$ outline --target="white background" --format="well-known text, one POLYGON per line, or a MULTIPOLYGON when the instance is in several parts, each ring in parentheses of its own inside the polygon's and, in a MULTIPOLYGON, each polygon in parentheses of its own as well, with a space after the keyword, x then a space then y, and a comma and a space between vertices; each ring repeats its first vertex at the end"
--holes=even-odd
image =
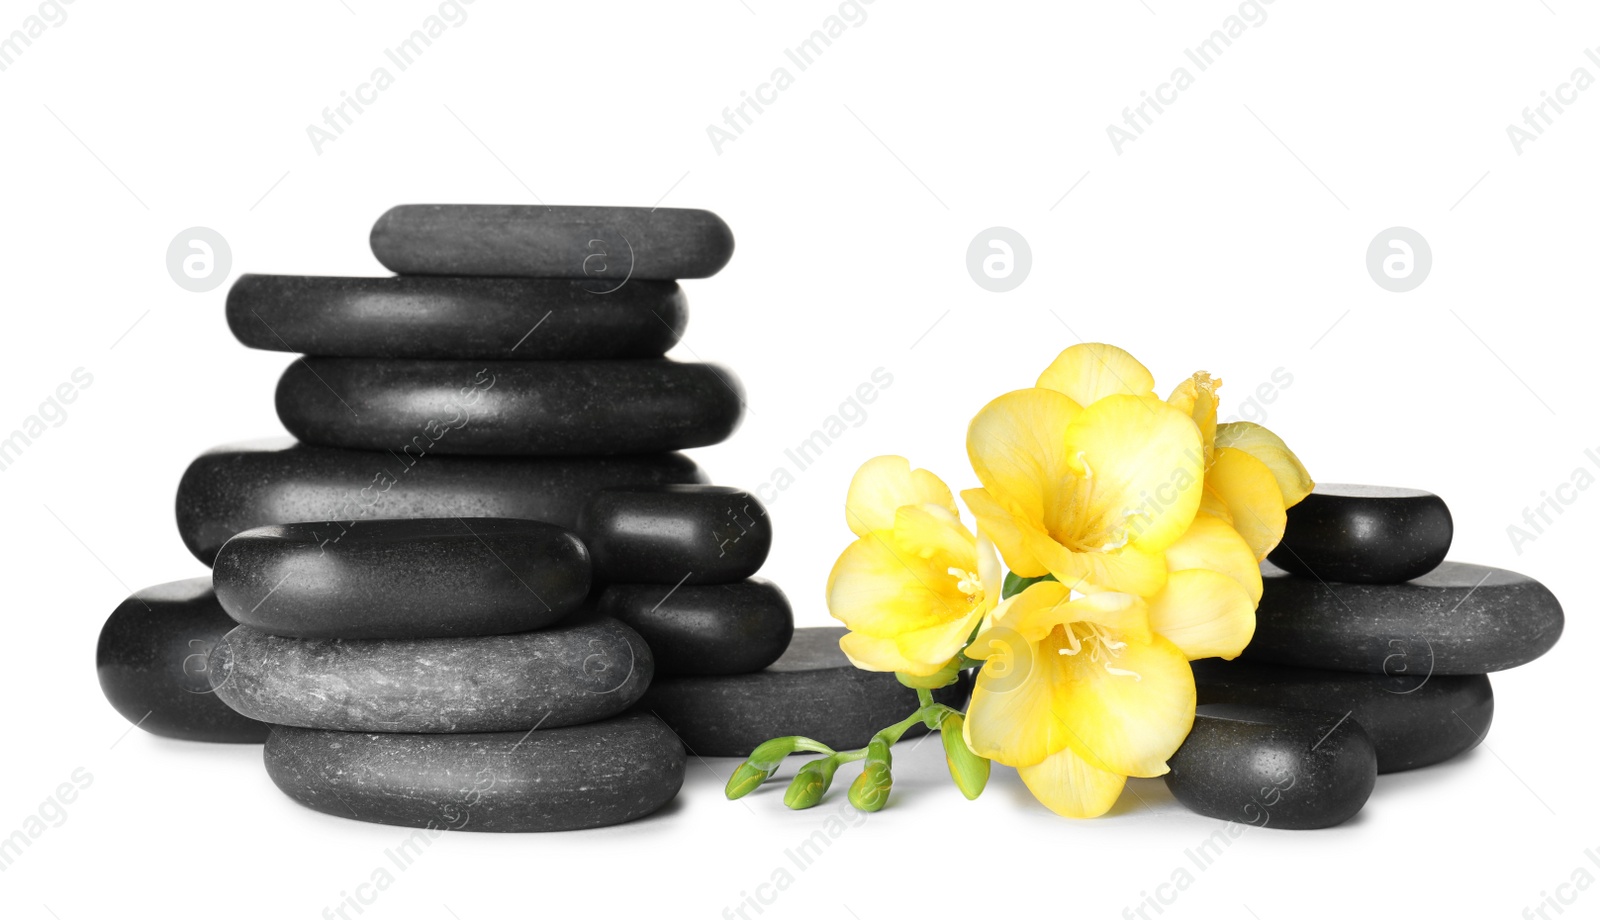
MULTIPOLYGON (((1566 80, 1600 41, 1600 15, 1573 0, 1453 4, 1279 0, 1203 74, 1183 57, 1238 7, 1228 2, 942 3, 879 0, 804 73, 783 56, 839 8, 831 2, 533 4, 480 0, 319 156, 305 134, 438 4, 318 0, 253 5, 79 1, 0 75, 4 191, 0 244, 6 334, 0 428, 9 432, 79 366, 94 376, 68 414, 0 475, 6 571, 0 836, 15 829, 77 767, 95 778, 68 813, 0 876, 5 917, 74 920, 131 913, 315 918, 365 881, 406 831, 326 817, 291 803, 265 777, 258 747, 176 743, 133 730, 103 700, 92 669, 101 621, 131 589, 204 573, 177 539, 173 491, 189 459, 215 443, 280 433, 271 393, 288 355, 246 351, 226 331, 223 295, 182 291, 165 271, 167 243, 187 226, 213 227, 231 242, 234 272, 380 274, 365 242, 373 218, 396 202, 545 202, 706 207, 724 216, 739 239, 734 261, 716 278, 686 283, 692 318, 676 357, 728 362, 747 385, 751 412, 733 441, 695 454, 718 481, 755 487, 877 367, 894 375, 882 398, 771 506, 779 534, 766 573, 789 591, 801 624, 824 624, 823 580, 849 536, 840 507, 849 475, 866 457, 896 451, 968 488, 963 430, 985 400, 1022 385, 1078 337, 1124 345, 1156 372, 1162 390, 1201 367, 1222 377, 1230 414, 1280 367, 1293 377, 1264 411, 1319 479, 1428 487, 1450 501, 1458 529, 1452 557, 1520 569, 1546 582, 1567 606, 1567 636, 1546 659, 1494 679, 1498 712, 1487 745, 1453 763, 1381 779, 1365 810, 1345 827, 1319 832, 1250 831, 1165 908, 1165 918, 1396 914, 1516 917, 1568 880, 1600 839, 1594 783, 1593 558, 1600 493, 1586 492, 1519 554, 1506 530, 1600 449, 1592 400, 1600 89, 1585 92, 1519 155, 1505 129, 1566 80), (1433 273, 1410 294, 1380 290, 1363 265, 1373 235, 1396 224, 1417 229, 1433 246, 1433 273), (1032 274, 1010 294, 985 293, 966 274, 965 250, 979 230, 1010 226, 1032 243, 1032 274), (1196 82, 1119 156, 1105 127, 1185 64, 1196 82), (782 65, 795 83, 718 154, 705 129, 782 65)), ((692 762, 681 799, 658 817, 616 829, 548 836, 446 835, 367 910, 368 917, 479 918, 600 914, 721 916, 786 866, 796 879, 761 916, 889 917, 906 910, 1116 918, 1152 894, 1220 824, 1178 807, 1159 780, 1135 781, 1112 816, 1086 823, 1052 817, 1002 768, 976 804, 959 798, 932 744, 899 753, 892 807, 852 825, 804 872, 784 857, 842 805, 842 788, 819 811, 786 812, 775 789, 732 804, 719 795, 730 761, 692 762)), ((38 4, 4 0, 0 35, 22 24, 38 4)), ((1568 914, 1600 912, 1600 891, 1586 890, 1568 914)))

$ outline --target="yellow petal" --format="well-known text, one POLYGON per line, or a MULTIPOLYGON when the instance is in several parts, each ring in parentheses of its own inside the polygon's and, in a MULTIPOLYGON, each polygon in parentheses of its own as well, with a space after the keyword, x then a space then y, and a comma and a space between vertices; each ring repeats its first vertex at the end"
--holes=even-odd
POLYGON ((1100 769, 1089 763, 1068 747, 1061 750, 1037 764, 1017 768, 1020 776, 1036 799, 1058 815, 1074 818, 1092 818, 1105 814, 1117 802, 1126 780, 1123 775, 1100 769))
POLYGON ((1134 641, 1149 642, 1151 630, 1146 603, 1142 598, 1125 593, 1099 592, 1072 599, 1071 590, 1058 582, 1036 582, 1003 603, 1003 609, 996 611, 993 620, 995 627, 1013 629, 1031 641, 1039 642, 1057 625, 1076 623, 1091 623, 1127 636, 1134 641))
POLYGON ((1200 429, 1205 459, 1209 462, 1212 452, 1217 429, 1217 410, 1218 400, 1215 390, 1222 385, 1221 379, 1214 379, 1206 372, 1198 372, 1178 385, 1168 399, 1167 403, 1190 417, 1200 429))
POLYGON ((1057 693, 1052 681, 1059 677, 1060 667, 1038 652, 1038 647, 1015 630, 993 626, 979 635, 972 647, 986 661, 978 675, 967 710, 964 732, 970 748, 979 755, 1012 766, 1031 765, 1068 746, 1066 724, 1053 714, 1057 693))
MULTIPOLYGON (((1190 418, 1153 397, 1109 396, 1078 413, 1066 430, 1066 448, 1086 476, 1088 493, 1080 497, 1061 489, 1061 501, 1044 520, 1052 535, 1069 534, 1091 545, 1098 537, 1126 539, 1128 544, 1147 552, 1164 552, 1189 526, 1201 501, 1204 464, 1199 432, 1190 418)), ((1132 586, 1106 585, 1121 590, 1137 591, 1132 586)))
POLYGON ((1149 621, 1152 629, 1171 642, 1190 660, 1209 657, 1235 658, 1248 644, 1254 632, 1256 603, 1233 579, 1221 573, 1204 569, 1189 569, 1172 573, 1162 591, 1149 601, 1149 621))
POLYGON ((1070 475, 1072 458, 1065 452, 1063 434, 1081 410, 1078 404, 1060 393, 1045 389, 1026 389, 1006 393, 984 406, 970 423, 967 436, 967 448, 972 467, 990 497, 1009 512, 1025 520, 1044 522, 1046 506, 1062 481, 1070 475))
POLYGON ((962 491, 962 498, 977 519, 980 533, 986 536, 1004 559, 1010 570, 1021 577, 1039 577, 1050 573, 1050 569, 1032 550, 1038 537, 1049 542, 1048 534, 1043 534, 1041 522, 1014 514, 993 497, 985 488, 962 491))
POLYGON ((973 571, 977 564, 976 539, 953 512, 937 504, 902 505, 893 515, 893 545, 900 551, 931 562, 946 571, 953 566, 961 568, 963 572, 973 571))
POLYGON ((1234 579, 1245 591, 1253 602, 1259 602, 1263 588, 1258 561, 1252 549, 1232 526, 1223 520, 1206 514, 1198 514, 1186 533, 1166 551, 1165 556, 1169 571, 1175 572, 1187 569, 1205 569, 1223 573, 1234 579))
POLYGON ((1064 393, 1081 406, 1087 406, 1105 396, 1116 394, 1153 395, 1154 379, 1148 370, 1129 353, 1112 345, 1085 342, 1063 350, 1038 379, 1037 386, 1064 393))
POLYGON ((905 658, 894 640, 870 636, 857 632, 847 632, 840 640, 840 648, 855 667, 863 670, 888 672, 896 671, 923 675, 934 671, 921 672, 917 670, 923 664, 905 658))
POLYGON ((1242 450, 1230 447, 1218 449, 1206 474, 1205 487, 1226 507, 1233 526, 1255 553, 1258 561, 1264 559, 1282 538, 1286 520, 1282 493, 1272 472, 1260 461, 1242 450))
POLYGON ((956 580, 935 562, 922 559, 894 546, 892 532, 876 532, 851 543, 838 558, 827 583, 827 602, 831 614, 853 630, 884 638, 944 623, 966 614, 968 606, 956 588, 956 580))
POLYGON ((908 460, 901 456, 887 455, 873 458, 864 463, 853 477, 846 498, 847 523, 857 536, 865 536, 874 530, 889 530, 892 526, 896 509, 904 505, 937 504, 948 509, 954 516, 957 511, 951 491, 939 477, 924 469, 912 469, 908 460))
POLYGON ((1110 664, 1118 670, 1136 673, 1138 678, 1113 672, 1084 652, 1074 655, 1054 654, 1051 641, 1040 646, 1039 660, 1053 659, 1058 671, 1050 682, 1056 691, 1052 710, 1066 733, 1068 745, 1095 767, 1130 776, 1157 776, 1167 772, 1166 762, 1192 727, 1196 701, 1192 672, 1183 653, 1169 641, 1156 634, 1148 644, 1129 641, 1110 664))
POLYGON ((1246 452, 1265 465, 1273 474, 1278 484, 1286 508, 1295 506, 1313 489, 1314 484, 1306 469, 1281 438, 1269 430, 1255 423, 1239 421, 1217 426, 1216 447, 1232 447, 1246 452))
MULTIPOLYGON (((1021 534, 1025 551, 1029 558, 1040 560, 1048 572, 1070 587, 1080 588, 1087 584, 1105 589, 1149 596, 1160 589, 1167 575, 1166 563, 1160 551, 1146 552, 1130 544, 1110 552, 1072 552, 1049 536, 1033 530, 1023 530, 1021 534)), ((1028 578, 1017 566, 1011 568, 1028 578)))

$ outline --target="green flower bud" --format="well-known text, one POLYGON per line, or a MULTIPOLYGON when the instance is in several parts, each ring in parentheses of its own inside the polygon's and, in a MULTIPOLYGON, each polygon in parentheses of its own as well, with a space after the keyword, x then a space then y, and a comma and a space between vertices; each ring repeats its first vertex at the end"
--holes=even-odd
POLYGON ((891 769, 888 763, 873 760, 869 760, 849 789, 847 798, 851 805, 864 812, 876 812, 882 809, 887 803, 892 783, 891 769))
POLYGON ((805 763, 792 780, 784 795, 784 804, 791 809, 803 809, 812 807, 819 803, 830 786, 838 763, 830 756, 805 763))
POLYGON ((896 679, 903 685, 915 689, 939 689, 957 681, 962 664, 961 657, 957 656, 949 661, 946 665, 933 675, 923 676, 912 675, 901 672, 895 672, 896 679))
POLYGON ((952 713, 943 720, 940 730, 948 768, 952 779, 965 797, 970 800, 977 798, 984 789, 990 773, 990 762, 971 751, 963 736, 963 715, 952 713))
POLYGON ((740 798, 754 790, 768 780, 777 769, 776 764, 767 769, 746 761, 740 764, 729 779, 725 791, 726 797, 731 800, 740 798))

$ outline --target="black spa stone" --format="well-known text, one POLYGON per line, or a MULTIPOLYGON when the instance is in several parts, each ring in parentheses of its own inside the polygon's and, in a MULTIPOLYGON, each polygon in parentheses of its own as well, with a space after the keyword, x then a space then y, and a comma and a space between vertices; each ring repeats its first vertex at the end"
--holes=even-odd
POLYGON ((1498 568, 1447 561, 1424 576, 1399 585, 1326 583, 1287 574, 1269 564, 1262 566, 1264 587, 1254 637, 1241 656, 1246 660, 1418 678, 1427 675, 1470 675, 1502 670, 1525 664, 1547 652, 1561 636, 1564 620, 1561 605, 1546 587, 1526 576, 1498 568))
POLYGON ((794 631, 792 611, 787 598, 775 584, 764 579, 754 578, 741 582, 713 585, 613 585, 606 588, 598 603, 599 613, 614 617, 639 632, 651 649, 658 676, 679 674, 728 675, 759 671, 776 661, 788 647, 794 631))
POLYGON ((596 580, 615 583, 714 584, 741 581, 757 572, 767 557, 772 541, 771 521, 764 506, 754 495, 741 489, 711 485, 668 485, 610 489, 595 493, 578 517, 577 531, 590 549, 596 580))
MULTIPOLYGON (((654 680, 636 709, 655 714, 673 728, 691 752, 700 756, 747 756, 758 744, 778 736, 803 735, 838 749, 863 747, 874 733, 905 718, 918 708, 916 691, 901 685, 892 673, 863 671, 852 666, 837 645, 845 630, 841 627, 797 627, 789 647, 778 661, 762 671, 742 675, 662 677, 654 680)), ((963 675, 957 683, 933 692, 935 700, 959 708, 964 706, 971 689, 970 677, 963 675)), ((918 724, 905 737, 926 732, 918 724)))
POLYGON ((176 506, 178 529, 185 544, 203 563, 211 564, 221 546, 236 534, 262 525, 322 521, 330 537, 350 532, 375 519, 400 518, 501 517, 545 521, 571 529, 587 497, 602 489, 619 486, 704 482, 705 476, 691 459, 675 453, 603 458, 461 457, 411 449, 373 452, 314 447, 283 438, 220 446, 193 460, 179 483, 176 506))
POLYGON ((1435 494, 1415 489, 1343 484, 1319 484, 1301 502, 1289 509, 1283 539, 1269 555, 1271 562, 1292 573, 1331 582, 1391 584, 1409 581, 1428 573, 1443 561, 1452 543, 1453 521, 1447 505, 1435 494))
POLYGON ((230 288, 226 308, 228 324, 237 339, 250 348, 330 356, 392 358, 532 360, 573 359, 631 359, 660 357, 680 339, 687 322, 687 302, 677 282, 636 280, 610 293, 594 281, 442 276, 351 277, 244 274, 230 288))
POLYGON ((212 574, 223 609, 237 622, 274 635, 310 638, 417 638, 494 635, 539 629, 554 623, 583 604, 590 587, 588 552, 573 533, 554 524, 497 518, 450 518, 411 520, 374 520, 340 533, 323 524, 279 524, 251 529, 230 539, 219 551, 212 574))
POLYGON ((1199 706, 1190 735, 1169 760, 1165 782, 1174 797, 1196 813, 1242 825, 1288 829, 1311 829, 1335 826, 1354 816, 1364 805, 1376 783, 1377 763, 1374 745, 1359 722, 1333 713, 1271 707, 1211 704, 1199 706))
POLYGON ((1391 773, 1443 762, 1477 746, 1489 731, 1495 702, 1488 675, 1374 675, 1210 659, 1193 662, 1198 701, 1202 704, 1243 704, 1326 711, 1338 715, 1348 714, 1365 729, 1375 746, 1379 773, 1391 773))
POLYGON ((352 358, 303 358, 288 366, 275 391, 278 416, 289 432, 306 443, 357 449, 401 451, 423 447, 436 454, 509 454, 551 456, 634 454, 684 449, 719 443, 736 429, 744 412, 741 385, 729 370, 712 365, 664 360, 511 362, 352 358))
POLYGON ((207 742, 262 743, 270 726, 237 713, 214 694, 209 682, 208 655, 214 645, 235 625, 216 600, 207 576, 153 586, 136 592, 116 608, 102 628, 95 653, 99 683, 108 701, 121 715, 144 730, 165 737, 207 742))
POLYGON ((371 251, 386 268, 399 274, 516 276, 521 277, 584 279, 597 291, 614 291, 637 279, 708 278, 725 266, 733 254, 734 240, 728 225, 712 212, 694 209, 580 206, 419 204, 394 206, 377 220, 370 234, 371 251))
POLYGON ((635 632, 612 619, 504 636, 436 639, 301 639, 277 637, 241 625, 218 642, 210 657, 210 678, 218 696, 235 710, 267 723, 343 731, 445 733, 512 731, 580 724, 615 716, 636 701, 650 681, 654 665, 648 648, 635 632))
POLYGON ((574 727, 527 731, 446 735, 335 732, 276 726, 264 750, 268 775, 283 792, 306 807, 334 816, 421 829, 405 839, 393 850, 403 869, 443 831, 528 832, 574 830, 619 824, 650 815, 675 798, 682 784, 687 760, 683 747, 668 728, 649 715, 628 715, 574 727))

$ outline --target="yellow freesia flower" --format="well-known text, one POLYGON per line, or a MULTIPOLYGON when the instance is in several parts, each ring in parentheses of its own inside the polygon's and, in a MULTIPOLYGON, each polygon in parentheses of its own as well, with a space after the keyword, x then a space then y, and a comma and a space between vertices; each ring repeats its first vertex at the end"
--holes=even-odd
POLYGON ((841 554, 828 579, 827 592, 829 611, 850 629, 839 645, 857 668, 926 677, 937 673, 958 654, 984 617, 1000 600, 1003 573, 990 540, 976 536, 961 522, 950 488, 929 470, 913 469, 904 457, 883 456, 867 461, 854 476, 846 500, 846 520, 858 539, 841 554))
POLYGON ((1192 727, 1196 700, 1193 678, 1184 652, 1153 628, 1145 600, 1119 591, 1079 595, 1057 582, 1038 582, 999 605, 966 654, 986 660, 975 685, 964 726, 965 740, 976 754, 1015 767, 1034 796, 1056 813, 1073 818, 1103 815, 1117 800, 1128 776, 1158 776, 1192 727))

